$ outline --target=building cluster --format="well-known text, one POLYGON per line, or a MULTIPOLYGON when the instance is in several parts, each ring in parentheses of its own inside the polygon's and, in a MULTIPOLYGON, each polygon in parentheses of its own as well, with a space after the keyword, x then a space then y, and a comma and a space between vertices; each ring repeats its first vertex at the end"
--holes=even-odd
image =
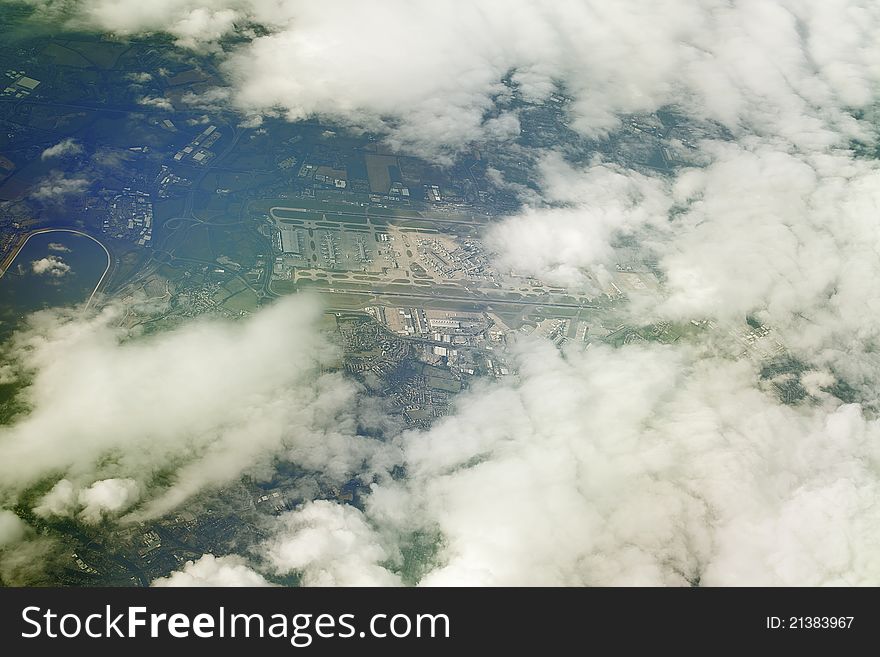
POLYGON ((71 554, 71 557, 74 561, 79 569, 85 573, 95 575, 99 574, 98 569, 91 565, 85 562, 80 555, 75 552, 71 554))
MULTIPOLYGON (((365 271, 374 261, 374 249, 364 234, 354 232, 327 229, 315 230, 313 237, 313 247, 320 256, 320 260, 312 265, 307 248, 308 229, 284 220, 276 220, 267 231, 273 242, 273 250, 282 254, 276 257, 276 266, 273 272, 276 278, 290 278, 291 266, 317 266, 323 269, 350 271, 365 271)), ((391 250, 378 246, 379 256, 388 257, 391 250)))
POLYGON ((283 170, 289 169, 293 168, 296 164, 298 160, 295 156, 290 156, 283 159, 278 162, 278 167, 283 170))
POLYGON ((299 257, 303 256, 304 250, 304 241, 305 235, 301 230, 289 224, 282 222, 278 222, 273 245, 276 250, 288 255, 299 257))
POLYGON ((425 193, 427 200, 437 204, 443 200, 440 190, 439 186, 435 185, 425 185, 425 193))
POLYGON ((465 240, 460 244, 449 245, 443 240, 436 238, 417 239, 417 249, 421 265, 427 270, 433 272, 442 278, 451 279, 465 277, 474 280, 486 280, 494 282, 495 277, 481 243, 477 240, 471 239, 465 240))
POLYGON ((142 535, 140 541, 141 545, 137 549, 138 554, 142 559, 147 557, 151 553, 158 549, 162 546, 162 540, 158 533, 154 530, 147 530, 142 535))
POLYGON ((16 70, 6 70, 5 75, 8 81, 7 86, 0 92, 0 96, 11 96, 15 98, 23 98, 31 94, 40 85, 40 81, 30 77, 26 76, 24 71, 16 70))
POLYGON ((185 189, 191 187, 191 181, 174 173, 167 165, 162 165, 156 181, 157 189, 158 187, 157 195, 159 199, 169 198, 177 194, 177 189, 181 188, 185 189))
POLYGON ((460 268, 465 273, 468 278, 495 281, 495 276, 490 265, 490 260, 484 250, 482 243, 478 240, 466 239, 450 254, 453 260, 460 268))
POLYGON ((321 252, 326 266, 330 269, 336 269, 338 264, 338 244, 335 231, 324 231, 320 238, 321 252))
MULTIPOLYGON (((474 204, 481 201, 477 191, 468 189, 474 186, 469 172, 441 170, 413 157, 394 155, 369 146, 354 153, 345 146, 331 139, 310 144, 310 150, 279 149, 275 164, 282 170, 295 170, 296 174, 283 190, 279 188, 277 196, 286 198, 293 186, 292 197, 317 198, 362 206, 368 204, 383 208, 399 207, 403 208, 422 207, 439 213, 474 214, 476 209, 474 204)), ((486 214, 489 208, 482 205, 479 214, 486 214)))
POLYGON ((394 200, 408 200, 410 196, 410 191, 407 186, 400 182, 392 182, 390 187, 388 196, 394 200))
POLYGON ((191 288, 185 296, 188 303, 188 310, 183 314, 194 316, 215 311, 218 306, 215 299, 221 287, 219 283, 213 282, 200 286, 191 288))
POLYGON ((173 157, 174 160, 179 162, 186 159, 202 165, 206 164, 215 156, 214 152, 210 150, 214 143, 219 140, 222 135, 215 125, 210 125, 198 135, 186 146, 177 152, 173 157))
POLYGON ((263 492, 254 501, 255 509, 266 512, 272 515, 278 515, 291 508, 288 501, 283 494, 283 491, 276 489, 263 492))
MULTIPOLYGON (((184 317, 193 317, 204 314, 217 314, 227 317, 237 317, 243 314, 226 309, 221 303, 223 296, 227 294, 220 283, 215 281, 209 281, 204 283, 186 286, 175 296, 175 316, 184 317)), ((223 268, 215 268, 213 273, 223 273, 223 268)), ((202 271, 207 271, 206 266, 202 271)))
POLYGON ((378 306, 366 310, 390 331, 402 336, 416 338, 437 343, 441 346, 481 346, 486 340, 490 340, 488 333, 492 323, 483 313, 436 310, 417 307, 402 307, 378 306))
POLYGON ((253 531, 251 525, 242 522, 240 515, 254 506, 247 500, 249 507, 232 501, 229 513, 220 514, 206 508, 197 512, 183 511, 149 524, 136 524, 120 527, 98 540, 87 540, 70 552, 68 565, 58 574, 58 581, 65 585, 101 584, 145 586, 155 579, 179 568, 185 561, 197 559, 206 552, 220 554, 236 541, 253 531))
POLYGON ((436 418, 446 414, 451 398, 461 390, 466 380, 476 375, 503 376, 511 373, 496 347, 503 337, 498 327, 490 327, 491 319, 479 313, 456 313, 422 309, 374 308, 367 309, 375 319, 379 315, 415 315, 417 320, 428 332, 420 336, 403 333, 393 334, 389 325, 361 317, 337 320, 345 352, 345 365, 347 370, 354 373, 370 372, 384 379, 387 392, 408 423, 417 426, 427 426, 436 418))
POLYGON ((421 239, 418 244, 418 251, 421 262, 425 268, 434 272, 444 278, 452 278, 454 274, 458 269, 450 253, 438 239, 421 239))
POLYGON ((149 193, 126 187, 121 192, 110 199, 108 210, 102 225, 102 231, 118 239, 124 239, 136 242, 139 246, 149 245, 152 239, 153 219, 153 207, 149 193))
POLYGON ((392 269, 400 269, 400 264, 398 260, 399 253, 394 249, 394 236, 384 233, 377 233, 378 244, 377 249, 379 257, 389 264, 392 269))
POLYGON ((500 351, 496 348, 504 341, 507 328, 498 326, 493 319, 482 313, 403 307, 391 307, 381 306, 366 308, 367 312, 389 331, 401 336, 413 345, 415 356, 422 362, 451 372, 459 378, 481 374, 499 377, 510 374, 509 368, 495 352, 500 351))
POLYGON ((428 377, 416 375, 404 381, 394 395, 394 401, 401 408, 404 419, 411 425, 427 429, 434 420, 447 414, 451 395, 448 391, 432 387, 428 382, 428 377))
POLYGON ((734 336, 745 346, 744 356, 749 355, 753 356, 759 359, 772 359, 786 353, 786 347, 775 338, 773 328, 765 324, 763 325, 750 326, 741 330, 734 332, 734 336))
POLYGON ((341 317, 336 320, 345 353, 345 368, 349 371, 355 373, 371 372, 381 377, 389 376, 402 361, 409 357, 410 349, 406 342, 390 334, 375 323, 362 317, 349 318, 341 317))
MULTIPOLYGON (((348 188, 347 171, 343 168, 335 168, 328 166, 306 163, 301 166, 297 174, 300 179, 304 179, 309 181, 319 188, 326 188, 338 190, 344 190, 348 188)), ((293 161, 290 166, 295 162, 295 158, 288 158, 293 161)))

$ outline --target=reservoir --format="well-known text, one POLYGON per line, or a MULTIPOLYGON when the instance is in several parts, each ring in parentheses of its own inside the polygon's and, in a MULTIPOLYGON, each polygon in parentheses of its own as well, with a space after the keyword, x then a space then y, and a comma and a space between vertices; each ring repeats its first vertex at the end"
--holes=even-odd
POLYGON ((31 235, 0 279, 0 340, 8 334, 22 317, 36 310, 52 307, 81 304, 89 299, 109 267, 109 257, 102 245, 86 235, 62 230, 52 230, 31 235))

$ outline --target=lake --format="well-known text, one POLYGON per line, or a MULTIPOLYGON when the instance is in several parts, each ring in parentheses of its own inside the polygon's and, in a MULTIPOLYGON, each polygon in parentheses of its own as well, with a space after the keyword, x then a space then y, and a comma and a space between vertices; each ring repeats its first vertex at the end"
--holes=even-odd
POLYGON ((34 311, 46 308, 79 304, 89 299, 108 267, 108 257, 103 247, 89 237, 80 234, 59 230, 53 230, 31 236, 12 262, 8 270, 0 279, 0 338, 5 337, 18 323, 22 317, 34 311))

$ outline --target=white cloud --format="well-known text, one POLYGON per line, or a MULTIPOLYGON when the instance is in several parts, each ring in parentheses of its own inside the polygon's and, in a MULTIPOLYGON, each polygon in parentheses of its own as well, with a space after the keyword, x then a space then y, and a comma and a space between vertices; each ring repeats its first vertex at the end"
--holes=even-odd
POLYGON ((8 385, 14 383, 18 378, 14 367, 8 364, 2 364, 0 367, 0 385, 8 385))
POLYGON ((814 323, 832 330, 871 331, 870 309, 880 310, 880 296, 866 281, 880 273, 877 255, 878 240, 871 216, 880 208, 880 169, 874 161, 854 160, 846 153, 820 154, 790 154, 762 146, 752 149, 731 145, 718 145, 714 162, 704 169, 688 171, 678 179, 675 192, 685 212, 679 215, 667 242, 657 249, 664 254, 660 265, 668 273, 670 297, 665 310, 674 315, 742 316, 757 309, 766 310, 771 321, 789 323, 795 314, 806 315, 814 323))
POLYGON ((243 558, 235 556, 224 556, 216 557, 211 554, 206 554, 196 561, 187 561, 181 570, 174 572, 167 577, 157 579, 152 582, 151 587, 262 587, 271 585, 264 577, 249 567, 243 558))
POLYGON ((830 126, 850 131, 856 126, 838 107, 866 104, 878 79, 878 47, 868 26, 880 26, 877 8, 866 4, 840 3, 832 20, 824 2, 788 3, 743 2, 733 5, 709 0, 683 7, 677 2, 573 3, 514 2, 394 3, 380 14, 364 3, 349 2, 330 14, 311 4, 286 3, 269 17, 262 3, 254 3, 252 16, 269 24, 272 33, 235 52, 226 65, 235 89, 235 103, 251 112, 279 108, 293 118, 317 113, 340 117, 343 121, 369 125, 386 116, 398 117, 391 141, 424 152, 486 138, 483 114, 491 106, 502 76, 511 70, 527 97, 545 98, 558 80, 573 94, 572 126, 591 136, 615 129, 620 113, 650 111, 672 102, 717 120, 736 130, 747 127, 785 136, 800 144, 822 144, 839 139, 830 126), (820 44, 847 39, 845 53, 825 47, 821 66, 812 59, 820 44), (389 37, 377 43, 371 25, 389 37))
POLYGON ((491 227, 487 232, 486 243, 497 252, 497 262, 501 267, 536 276, 551 283, 579 287, 591 286, 585 275, 592 268, 597 276, 602 274, 597 268, 608 264, 614 254, 611 244, 614 239, 646 227, 656 227, 666 223, 671 203, 661 181, 601 163, 592 164, 581 170, 574 169, 557 155, 549 154, 540 164, 544 200, 558 206, 530 208, 491 227))
MULTIPOLYGON (((404 480, 379 480, 366 500, 366 513, 329 501, 314 502, 280 517, 259 553, 280 574, 297 573, 305 585, 391 585, 401 583, 402 553, 414 536, 437 536, 434 552, 417 556, 416 581, 423 585, 802 585, 865 585, 876 581, 880 567, 874 548, 880 536, 880 513, 873 502, 880 490, 875 471, 880 459, 880 425, 856 404, 843 404, 825 393, 813 403, 787 407, 755 385, 758 374, 751 361, 712 356, 696 349, 655 346, 558 351, 545 342, 529 341, 519 347, 520 377, 476 387, 458 398, 456 412, 429 430, 407 432, 398 439, 408 474, 404 480)), ((805 374, 821 387, 832 383, 826 372, 805 374)))
POLYGON ((169 27, 168 31, 176 37, 178 46, 196 49, 205 44, 215 42, 232 30, 239 15, 234 9, 223 9, 215 10, 203 6, 194 8, 186 15, 169 27))
POLYGON ((137 99, 137 102, 142 105, 149 106, 168 111, 173 111, 174 107, 170 100, 164 97, 146 96, 142 96, 137 99))
POLYGON ((873 547, 880 538, 880 514, 872 501, 880 491, 876 469, 880 426, 857 406, 828 401, 816 406, 784 406, 755 386, 757 374, 749 362, 714 358, 666 347, 597 348, 561 355, 548 344, 533 344, 521 351, 520 381, 494 384, 459 397, 457 412, 427 432, 411 432, 401 438, 409 476, 404 481, 380 483, 367 501, 367 514, 380 535, 439 530, 443 539, 422 584, 512 585, 684 585, 698 581, 707 585, 871 584, 880 576, 880 564, 873 547))
POLYGON ((45 160, 52 158, 78 154, 82 152, 82 146, 75 140, 71 138, 67 138, 52 146, 44 150, 41 155, 41 159, 45 160))
MULTIPOLYGON (((664 291, 619 311, 628 320, 715 318, 721 329, 669 346, 593 347, 563 354, 540 341, 519 345, 519 377, 474 386, 457 400, 455 412, 429 430, 405 432, 388 445, 356 438, 358 386, 339 375, 322 373, 335 354, 314 332, 308 303, 288 300, 239 326, 200 323, 164 336, 125 343, 112 327, 113 311, 86 322, 39 315, 14 352, 34 377, 25 397, 34 411, 0 433, 0 479, 10 499, 51 471, 65 477, 40 503, 39 514, 76 513, 82 488, 97 480, 134 479, 145 496, 135 518, 163 513, 204 488, 229 481, 280 456, 340 480, 365 470, 377 477, 363 511, 323 500, 282 515, 261 554, 278 574, 298 573, 306 584, 397 584, 405 550, 413 536, 440 536, 415 578, 422 584, 872 584, 878 581, 880 427, 871 406, 880 376, 878 313, 880 175, 876 163, 848 151, 855 138, 870 144, 877 129, 853 111, 875 112, 880 71, 880 4, 854 0, 628 1, 613 3, 390 1, 380 10, 364 2, 339 2, 332 11, 314 3, 261 0, 160 0, 152 4, 83 0, 67 4, 68 17, 118 33, 165 31, 186 47, 215 50, 228 86, 187 99, 197 105, 232 104, 255 126, 265 114, 297 119, 318 113, 349 126, 387 132, 389 143, 443 160, 468 143, 512 138, 520 120, 509 108, 488 120, 509 73, 526 99, 541 101, 561 84, 572 98, 566 121, 585 136, 598 137, 617 129, 622 115, 673 105, 687 116, 719 121, 734 140, 696 142, 696 159, 706 164, 660 180, 597 160, 577 167, 549 154, 540 162, 541 192, 522 213, 491 228, 487 238, 503 265, 556 282, 590 286, 616 258, 613 240, 626 235, 657 263, 664 291), (726 331, 749 312, 771 323, 807 369, 795 378, 811 396, 799 404, 782 405, 759 377, 759 365, 732 357, 739 348, 726 331), (867 402, 844 404, 827 391, 842 378, 867 402), (153 491, 150 475, 173 464, 172 487, 153 491), (235 30, 250 41, 220 53, 216 41, 235 30), (407 478, 393 481, 384 472, 397 461, 406 466, 407 478), (253 39, 252 23, 267 28, 253 39)), ((192 582, 261 577, 242 561, 206 556, 169 578, 192 582)), ((88 185, 53 172, 44 198, 58 198, 88 185)), ((165 98, 143 97, 140 101, 170 110, 165 98)))
MULTIPOLYGON (((274 458, 289 459, 306 469, 319 471, 332 480, 345 482, 367 462, 381 453, 374 440, 356 436, 361 408, 356 401, 358 387, 337 373, 321 371, 333 363, 337 352, 315 328, 318 306, 309 298, 288 298, 241 322, 196 321, 181 329, 156 336, 129 340, 116 328, 118 309, 111 306, 92 319, 47 312, 32 315, 29 328, 12 339, 11 354, 32 379, 20 397, 32 410, 11 425, 0 428, 0 481, 7 496, 13 496, 53 471, 82 487, 101 479, 136 479, 144 495, 137 517, 162 514, 203 489, 233 481, 245 472, 267 467, 274 458), (153 476, 170 469, 174 472, 171 485, 154 487, 153 476)), ((130 489, 103 482, 77 499, 86 508, 85 519, 94 520, 96 512, 115 507, 103 494, 131 503, 130 489)), ((51 511, 58 489, 40 504, 51 511)))
POLYGON ((70 273, 71 267, 59 257, 51 255, 31 262, 31 268, 33 272, 38 275, 46 275, 53 277, 60 278, 70 273))
POLYGON ((266 558, 279 574, 300 573, 305 586, 391 586, 400 584, 399 578, 380 564, 394 557, 378 538, 361 513, 353 507, 326 501, 316 501, 307 504, 302 508, 284 515, 279 520, 275 536, 262 547, 266 558))
POLYGON ((69 517, 76 515, 78 519, 88 524, 96 524, 102 521, 105 517, 118 515, 137 501, 140 495, 140 485, 133 479, 116 478, 96 481, 87 486, 78 487, 67 479, 60 479, 47 494, 41 498, 33 509, 34 513, 42 518, 69 517))
POLYGON ((61 479, 54 485, 52 489, 41 498, 33 510, 37 516, 48 518, 55 516, 69 516, 73 514, 77 504, 77 498, 76 489, 73 483, 66 479, 61 479))
POLYGON ((133 479, 121 479, 117 478, 97 481, 88 488, 81 491, 78 497, 78 503, 83 507, 79 514, 79 518, 90 524, 98 523, 107 515, 115 515, 126 509, 139 499, 140 493, 140 485, 133 479))
POLYGON ((26 536, 28 527, 26 523, 19 518, 14 512, 0 508, 0 549, 13 545, 19 542, 26 536))
POLYGON ((880 291, 866 282, 880 277, 879 243, 874 219, 880 207, 880 167, 876 160, 856 158, 847 150, 797 152, 770 140, 751 138, 734 143, 702 142, 706 167, 683 169, 667 181, 600 164, 580 169, 559 163, 553 155, 541 164, 543 199, 560 207, 536 205, 493 226, 486 235, 502 266, 563 284, 587 285, 627 256, 611 247, 616 237, 629 236, 642 248, 637 257, 655 260, 664 282, 661 293, 635 299, 627 314, 634 323, 659 316, 681 321, 710 316, 730 325, 753 313, 778 329, 785 343, 808 361, 841 371, 863 361, 859 379, 879 372, 865 373, 865 359, 873 360, 870 346, 879 336, 874 316, 880 311, 880 291))
POLYGON ((75 175, 68 177, 62 172, 53 170, 49 175, 39 181, 31 192, 31 197, 39 200, 52 202, 59 201, 69 195, 83 193, 88 187, 90 183, 86 177, 82 175, 75 175))
MULTIPOLYGON (((235 104, 247 113, 280 113, 294 119, 317 113, 366 128, 387 127, 391 142, 421 152, 436 152, 497 136, 498 122, 483 120, 509 71, 527 98, 542 99, 561 81, 573 97, 572 126, 590 136, 614 130, 622 113, 650 111, 673 102, 695 114, 719 120, 733 130, 780 136, 802 147, 819 148, 863 131, 845 110, 870 105, 880 74, 880 46, 874 36, 880 24, 880 11, 875 3, 855 0, 780 1, 776 2, 705 0, 684 6, 674 0, 630 0, 612 5, 597 0, 581 3, 514 0, 475 3, 457 0, 440 5, 423 0, 389 0, 381 10, 356 0, 339 1, 330 12, 315 3, 266 0, 164 0, 152 3, 81 0, 64 5, 73 22, 119 33, 162 31, 176 37, 180 46, 208 48, 226 33, 254 37, 249 24, 260 24, 268 32, 229 52, 223 64, 235 104)), ((58 21, 57 5, 41 0, 30 0, 58 21)))

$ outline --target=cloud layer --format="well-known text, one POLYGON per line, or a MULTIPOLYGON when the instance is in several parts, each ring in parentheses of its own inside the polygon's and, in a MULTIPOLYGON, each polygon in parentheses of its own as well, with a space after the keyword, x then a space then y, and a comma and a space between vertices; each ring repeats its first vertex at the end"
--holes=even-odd
POLYGON ((874 547, 880 538, 880 515, 873 501, 880 492, 880 425, 856 404, 845 404, 824 391, 834 378, 812 371, 801 376, 815 396, 811 404, 781 405, 772 391, 756 384, 759 374, 753 362, 658 345, 559 351, 549 344, 531 340, 516 349, 520 376, 478 387, 458 397, 456 412, 427 431, 406 432, 395 440, 408 471, 405 480, 382 479, 374 484, 364 512, 326 500, 308 503, 271 525, 274 536, 256 548, 249 567, 281 575, 297 573, 304 585, 394 585, 405 582, 426 585, 872 585, 880 576, 880 564, 874 547), (415 568, 403 558, 425 535, 434 537, 415 568))
POLYGON ((527 348, 521 355, 521 381, 492 387, 460 399, 458 412, 427 433, 403 436, 409 477, 403 490, 377 488, 367 510, 380 526, 389 522, 405 536, 413 519, 439 529, 445 540, 435 567, 421 580, 426 584, 628 585, 633 584, 780 585, 869 584, 878 580, 880 569, 874 550, 880 518, 871 501, 879 491, 876 473, 880 427, 856 407, 828 398, 816 406, 786 407, 755 385, 756 373, 749 362, 690 355, 685 351, 656 347, 596 348, 563 356, 547 345, 527 348))
POLYGON ((114 326, 118 309, 111 306, 92 319, 47 312, 34 315, 29 328, 12 339, 11 354, 24 377, 30 379, 21 396, 30 411, 0 430, 0 480, 7 501, 54 473, 59 480, 37 507, 42 515, 76 514, 85 522, 96 522, 106 515, 120 514, 149 492, 136 514, 141 517, 164 513, 203 489, 235 480, 244 472, 264 468, 277 456, 345 482, 373 452, 369 439, 357 438, 357 386, 335 374, 321 371, 336 358, 336 351, 313 326, 319 310, 313 299, 287 299, 241 324, 203 321, 154 337, 129 340, 114 326), (168 487, 155 483, 160 472, 167 476, 169 467, 174 474, 168 487))
POLYGON ((71 0, 65 3, 30 0, 48 18, 122 34, 160 31, 173 35, 182 47, 214 47, 224 34, 254 37, 223 56, 231 102, 247 114, 279 113, 292 119, 318 114, 365 128, 384 127, 394 143, 422 153, 436 152, 487 139, 498 124, 487 115, 504 88, 500 81, 509 74, 527 99, 544 99, 561 83, 572 96, 571 125, 586 135, 604 134, 618 127, 621 113, 649 112, 668 104, 681 105, 694 115, 715 119, 738 133, 776 134, 801 147, 819 148, 864 131, 846 110, 870 105, 880 73, 880 46, 874 36, 880 23, 880 11, 874 2, 846 0, 781 1, 777 2, 704 0, 684 6, 674 0, 566 3, 518 0, 475 3, 457 0, 440 5, 423 0, 390 0, 379 8, 352 0, 335 3, 333 12, 309 2, 262 0, 164 0, 154 3, 71 0), (250 25, 260 25, 266 33, 255 37, 250 25))
POLYGON ((429 431, 404 434, 400 439, 409 472, 406 480, 375 485, 365 513, 320 501, 288 514, 276 527, 279 534, 262 551, 274 569, 302 572, 306 584, 395 584, 401 565, 400 552, 415 535, 435 532, 443 538, 417 581, 424 585, 861 585, 877 582, 880 568, 874 549, 880 525, 876 506, 879 426, 856 407, 826 397, 817 406, 785 407, 755 385, 756 371, 747 361, 694 358, 666 347, 602 348, 562 355, 549 346, 533 344, 520 350, 521 378, 515 383, 493 384, 460 397, 456 414, 429 431))
MULTIPOLYGON (((283 457, 340 481, 359 473, 374 484, 362 510, 328 501, 311 501, 271 523, 268 539, 245 559, 207 555, 170 576, 165 583, 262 582, 262 573, 299 576, 304 584, 811 585, 877 584, 879 436, 876 414, 878 315, 880 172, 874 158, 880 61, 880 5, 855 0, 648 2, 447 2, 339 2, 332 11, 313 3, 265 0, 163 0, 153 3, 31 0, 47 15, 123 35, 161 30, 182 47, 214 52, 227 85, 201 100, 227 103, 254 125, 267 114, 295 120, 318 114, 349 127, 379 131, 394 146, 446 162, 468 144, 511 140, 520 126, 511 86, 527 101, 540 101, 561 88, 571 99, 565 121, 584 136, 600 138, 619 129, 625 116, 673 106, 689 120, 715 120, 731 138, 701 138, 687 146, 700 164, 653 175, 602 160, 570 164, 560 152, 537 152, 539 189, 522 212, 494 225, 485 236, 500 267, 579 287, 600 289, 621 257, 620 241, 662 280, 661 292, 636 297, 620 316, 632 324, 712 318, 716 324, 675 344, 559 350, 537 339, 519 343, 512 354, 519 374, 502 382, 479 383, 457 398, 454 413, 428 430, 403 432, 386 444, 357 437, 355 412, 362 392, 350 379, 324 371, 336 354, 314 331, 315 308, 306 301, 284 301, 240 325, 197 323, 167 335, 126 343, 113 328, 113 308, 90 320, 39 314, 11 346, 16 361, 32 380, 25 397, 32 410, 0 433, 0 478, 9 504, 27 487, 52 479, 36 509, 40 515, 72 515, 84 522, 149 517, 171 510, 190 496, 283 457), (773 326, 803 370, 786 375, 806 392, 800 402, 784 404, 735 334, 747 315, 773 326), (153 476, 172 464, 171 485, 158 487, 153 476), (845 403, 830 391, 844 383, 852 392, 845 403), (232 33, 246 39, 237 46, 220 43, 232 33), (392 465, 405 466, 405 479, 389 476, 392 465), (411 556, 428 536, 431 548, 411 556)), ((45 198, 59 198, 86 185, 53 173, 41 188, 45 198)), ((20 527, 6 513, 0 532, 17 538, 20 527)), ((140 102, 168 108, 169 99, 145 95, 140 102)))
POLYGON ((234 556, 226 556, 216 557, 210 554, 206 554, 195 562, 189 561, 178 571, 165 578, 161 578, 152 582, 151 586, 162 587, 242 587, 267 586, 271 585, 264 578, 249 567, 243 558, 234 556))

